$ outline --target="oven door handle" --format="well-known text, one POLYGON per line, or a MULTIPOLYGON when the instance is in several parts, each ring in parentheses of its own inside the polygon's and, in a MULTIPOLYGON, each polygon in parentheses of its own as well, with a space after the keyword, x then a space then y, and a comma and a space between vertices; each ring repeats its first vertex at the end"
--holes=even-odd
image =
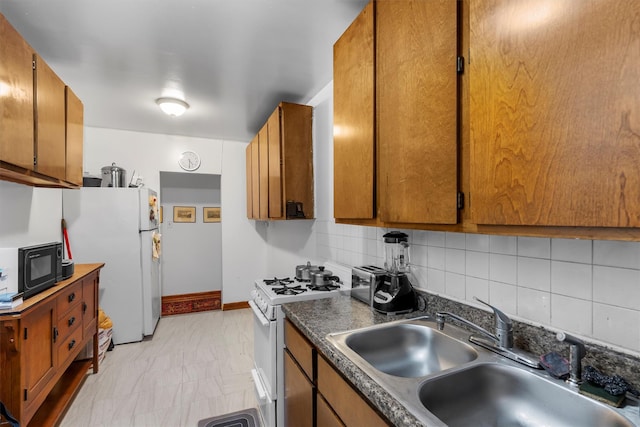
POLYGON ((269 321, 253 301, 248 301, 249 304, 254 313, 254 314, 259 321, 263 327, 265 327, 269 326, 269 321))
POLYGON ((259 400, 263 401, 264 400, 266 399, 267 395, 266 391, 263 385, 257 370, 252 368, 251 373, 252 377, 255 384, 256 390, 258 394, 259 400))

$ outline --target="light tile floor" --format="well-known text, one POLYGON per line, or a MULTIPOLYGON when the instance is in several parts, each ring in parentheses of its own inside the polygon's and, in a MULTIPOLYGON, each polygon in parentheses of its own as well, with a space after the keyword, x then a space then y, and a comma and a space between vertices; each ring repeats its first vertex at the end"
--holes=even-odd
POLYGON ((253 328, 252 313, 250 309, 214 311, 162 317, 152 339, 137 343, 119 345, 107 354, 98 374, 89 376, 63 420, 61 427, 120 427, 141 426, 166 427, 196 426, 199 420, 257 406, 250 372, 253 366, 253 328))

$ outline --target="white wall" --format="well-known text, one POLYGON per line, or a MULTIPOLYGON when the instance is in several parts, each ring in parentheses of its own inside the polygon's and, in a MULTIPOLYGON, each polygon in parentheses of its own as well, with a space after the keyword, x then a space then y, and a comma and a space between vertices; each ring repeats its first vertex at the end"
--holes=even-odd
POLYGON ((17 253, 15 249, 19 247, 56 241, 62 242, 61 224, 62 214, 62 207, 61 190, 57 189, 36 188, 4 181, 0 181, 0 267, 4 269, 7 276, 0 281, 0 288, 7 287, 9 291, 17 291, 17 253))
POLYGON ((133 171, 144 177, 145 185, 156 190, 160 189, 160 172, 184 172, 178 165, 179 154, 186 150, 193 150, 200 154, 202 161, 201 167, 194 173, 201 174, 221 174, 221 198, 224 211, 222 225, 222 272, 223 276, 222 289, 223 304, 239 301, 247 301, 255 279, 264 276, 266 271, 266 232, 263 226, 246 219, 246 200, 245 149, 247 144, 243 142, 217 140, 86 127, 85 132, 84 155, 85 171, 97 176, 101 174, 101 168, 114 162, 127 170, 129 180, 133 171))
POLYGON ((183 151, 192 150, 200 154, 202 162, 201 167, 194 173, 207 174, 220 174, 222 169, 222 154, 224 141, 218 140, 180 136, 156 134, 108 129, 85 127, 84 158, 84 173, 96 176, 101 176, 101 168, 110 165, 114 162, 127 171, 127 181, 131 180, 133 174, 144 177, 144 185, 158 191, 160 187, 159 176, 159 171, 176 172, 185 172, 178 166, 178 159, 183 151))
POLYGON ((267 277, 267 259, 266 226, 264 222, 249 220, 246 214, 246 159, 245 152, 247 144, 235 143, 224 143, 224 159, 221 177, 223 216, 223 232, 222 236, 223 258, 223 303, 250 300, 249 293, 253 286, 254 280, 267 277))

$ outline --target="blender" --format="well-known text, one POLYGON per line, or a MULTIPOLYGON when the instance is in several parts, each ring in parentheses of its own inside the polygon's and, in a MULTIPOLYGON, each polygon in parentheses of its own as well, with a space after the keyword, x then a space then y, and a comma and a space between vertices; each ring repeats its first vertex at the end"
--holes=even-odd
POLYGON ((392 231, 383 235, 384 243, 384 268, 386 272, 383 277, 383 280, 379 282, 374 293, 373 302, 372 306, 376 311, 387 314, 399 314, 411 312, 416 308, 416 295, 410 281, 410 267, 408 235, 402 232, 396 231, 392 231))

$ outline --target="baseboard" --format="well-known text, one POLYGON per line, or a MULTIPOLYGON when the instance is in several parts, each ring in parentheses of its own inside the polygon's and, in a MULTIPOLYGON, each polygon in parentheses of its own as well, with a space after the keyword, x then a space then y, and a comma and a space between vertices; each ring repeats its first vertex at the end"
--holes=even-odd
POLYGON ((162 316, 166 316, 204 311, 217 310, 221 308, 221 291, 210 291, 197 293, 163 296, 162 299, 162 316))
POLYGON ((241 309, 248 308, 250 307, 247 301, 242 301, 240 302, 235 302, 223 304, 222 309, 223 311, 241 309))

